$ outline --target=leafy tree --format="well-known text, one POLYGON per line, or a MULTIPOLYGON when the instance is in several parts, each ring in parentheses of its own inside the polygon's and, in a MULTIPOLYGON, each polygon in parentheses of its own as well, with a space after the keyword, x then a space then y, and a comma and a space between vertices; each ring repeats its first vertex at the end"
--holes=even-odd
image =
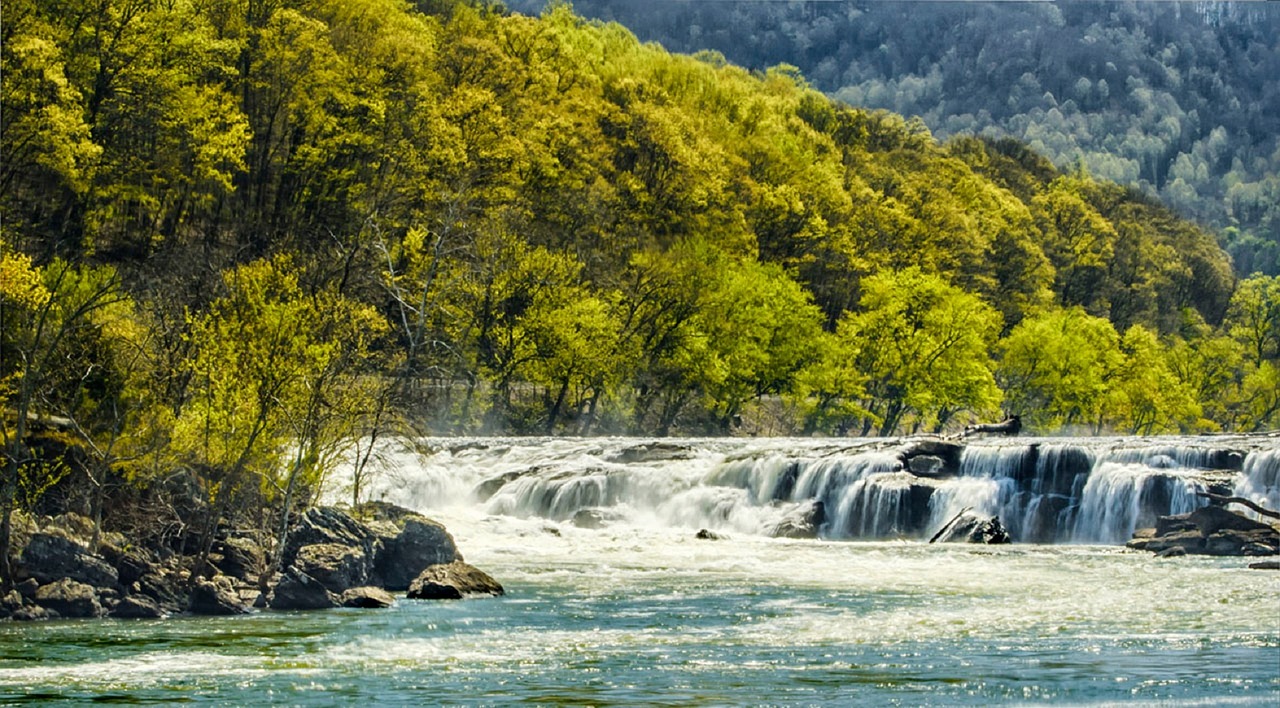
POLYGON ((1119 346, 1119 336, 1107 320, 1090 315, 1077 307, 1053 311, 1029 318, 1018 325, 997 345, 1000 358, 997 376, 1011 411, 1018 413, 1029 427, 1044 431, 1079 425, 1100 431, 1106 418, 1115 374, 1124 361, 1119 346))
POLYGON ((860 312, 849 314, 837 333, 852 342, 857 354, 853 365, 868 376, 866 409, 872 414, 864 421, 863 434, 877 423, 879 435, 890 435, 913 415, 912 427, 926 426, 941 429, 954 414, 965 410, 984 415, 998 406, 1001 398, 992 373, 994 366, 988 353, 1001 328, 999 315, 980 299, 938 278, 913 268, 903 271, 882 273, 864 280, 860 312))

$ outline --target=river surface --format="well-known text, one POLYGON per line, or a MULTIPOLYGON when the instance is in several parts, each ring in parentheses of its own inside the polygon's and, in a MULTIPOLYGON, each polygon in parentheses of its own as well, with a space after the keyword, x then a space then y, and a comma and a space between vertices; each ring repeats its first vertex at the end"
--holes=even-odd
POLYGON ((517 446, 402 451, 389 456, 394 471, 379 477, 375 495, 426 511, 449 526, 467 560, 498 578, 509 591, 503 598, 440 602, 403 600, 390 610, 344 610, 153 621, 68 621, 0 625, 0 704, 121 702, 313 705, 387 704, 702 705, 1280 705, 1280 573, 1249 570, 1245 558, 1162 558, 1101 544, 931 545, 917 538, 789 540, 752 532, 779 504, 762 501, 726 514, 723 501, 707 505, 695 479, 726 479, 725 465, 774 455, 774 451, 699 447, 677 463, 539 442, 535 451, 517 446), (605 499, 615 513, 602 528, 582 528, 568 520, 574 509, 532 513, 500 492, 481 502, 471 490, 476 482, 524 465, 561 480, 578 475, 545 471, 551 458, 591 476, 618 463, 650 479, 662 469, 669 494, 605 499), (721 540, 695 539, 697 528, 715 526, 721 540), (713 510, 700 518, 691 507, 713 510))

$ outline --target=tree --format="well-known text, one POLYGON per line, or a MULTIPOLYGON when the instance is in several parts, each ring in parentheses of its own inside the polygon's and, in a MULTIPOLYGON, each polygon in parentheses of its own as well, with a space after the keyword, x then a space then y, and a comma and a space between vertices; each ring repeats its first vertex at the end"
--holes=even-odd
POLYGON ((0 336, 0 405, 3 411, 0 434, 5 460, 5 472, 0 492, 0 579, 7 586, 13 582, 10 555, 13 512, 21 505, 28 505, 64 473, 53 461, 40 460, 29 447, 30 423, 47 420, 50 413, 61 408, 60 388, 90 375, 98 364, 91 349, 94 338, 94 315, 125 301, 120 281, 112 268, 79 267, 58 259, 43 267, 35 266, 29 257, 9 250, 5 248, 0 258, 0 336))
POLYGON ((1112 388, 1112 380, 1123 361, 1118 335, 1107 320, 1089 315, 1080 307, 1053 311, 1024 320, 997 346, 1000 358, 997 375, 1011 411, 1019 413, 1027 427, 1044 431, 1055 430, 1064 426, 1085 425, 1099 433, 1107 414, 1106 407, 1112 388))
POLYGON ((864 434, 875 423, 881 436, 893 434, 910 414, 916 416, 912 427, 926 426, 941 429, 955 413, 966 410, 985 415, 999 405, 1000 397, 992 372, 995 367, 988 353, 1001 328, 1001 316, 975 296, 945 282, 942 278, 913 269, 878 274, 864 280, 860 311, 847 316, 837 333, 850 341, 857 352, 855 367, 868 376, 866 409, 872 414, 864 420, 864 434))

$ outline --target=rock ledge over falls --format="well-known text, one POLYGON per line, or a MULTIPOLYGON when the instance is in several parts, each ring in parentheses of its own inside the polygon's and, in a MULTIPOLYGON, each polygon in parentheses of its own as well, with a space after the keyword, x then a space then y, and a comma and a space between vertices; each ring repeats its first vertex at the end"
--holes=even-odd
POLYGON ((303 514, 292 524, 279 571, 264 578, 267 562, 262 548, 247 539, 231 536, 220 539, 199 577, 192 578, 193 558, 165 550, 135 547, 118 534, 106 534, 97 553, 90 553, 86 519, 70 513, 38 523, 29 519, 20 530, 16 586, 0 599, 0 619, 29 620, 102 617, 127 618, 160 618, 178 614, 231 615, 252 612, 254 607, 287 610, 387 607, 396 601, 390 594, 427 582, 446 589, 424 597, 462 597, 477 594, 474 578, 485 578, 484 595, 501 595, 504 589, 489 576, 465 563, 451 535, 442 525, 407 509, 384 503, 363 504, 354 514, 334 507, 316 507, 303 514), (449 584, 465 583, 448 592, 449 584))
POLYGON ((1154 528, 1140 529, 1126 545, 1130 549, 1152 551, 1163 557, 1188 555, 1229 556, 1274 556, 1280 554, 1280 529, 1270 524, 1249 518, 1216 505, 1200 508, 1185 514, 1159 517, 1154 528))

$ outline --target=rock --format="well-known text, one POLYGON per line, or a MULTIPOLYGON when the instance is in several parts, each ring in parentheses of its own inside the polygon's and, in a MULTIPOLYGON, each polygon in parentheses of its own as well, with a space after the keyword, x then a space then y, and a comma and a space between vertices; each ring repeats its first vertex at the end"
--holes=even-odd
POLYGON ((10 619, 14 621, 41 621, 51 619, 58 615, 39 605, 27 605, 15 611, 10 615, 10 619))
POLYGON ((485 594, 495 596, 503 595, 505 591, 499 583, 486 573, 462 561, 455 561, 450 563, 433 565, 427 568, 411 583, 407 596, 411 599, 460 599, 466 595, 485 594))
POLYGON ((1280 570, 1280 561, 1261 561, 1249 564, 1249 569, 1268 570, 1280 570))
POLYGON ((332 593, 339 594, 350 588, 367 585, 374 565, 361 548, 328 543, 303 546, 296 554, 293 565, 299 572, 313 578, 332 593))
POLYGON ((6 617, 20 609, 26 604, 23 595, 16 590, 11 590, 2 598, 0 598, 0 617, 6 617))
POLYGON ((270 608, 278 610, 304 610, 327 609, 339 606, 338 598, 316 579, 299 570, 295 567, 291 567, 284 574, 275 587, 268 601, 270 608))
POLYGON ((379 588, 366 586, 364 587, 351 588, 343 592, 340 598, 341 607, 374 609, 390 607, 396 602, 391 594, 379 588))
POLYGON ((1180 546, 1186 553, 1219 556, 1260 556, 1280 554, 1280 530, 1267 524, 1236 513, 1219 506, 1205 506, 1187 514, 1157 517, 1154 532, 1144 530, 1137 533, 1126 545, 1130 548, 1161 553, 1180 546))
POLYGON ((166 613, 155 600, 144 595, 131 595, 122 598, 110 612, 110 617, 124 619, 157 619, 165 617, 166 613))
POLYGON ((819 500, 810 500, 800 504, 786 514, 783 518, 771 531, 770 535, 781 538, 806 539, 817 538, 820 527, 826 520, 824 503, 819 500))
POLYGON ((334 544, 361 549, 367 558, 376 558, 381 544, 377 534, 368 526, 358 521, 349 515, 334 507, 318 507, 308 510, 290 530, 286 549, 281 566, 286 568, 293 564, 298 550, 306 546, 320 544, 334 544))
POLYGON ((1156 553, 1156 556, 1161 558, 1180 557, 1187 555, 1186 550, 1181 546, 1171 546, 1156 553))
POLYGON ((87 545, 94 533, 94 523, 89 517, 72 512, 66 512, 53 517, 45 527, 65 531, 70 538, 81 541, 87 545))
POLYGON ((265 566, 264 552, 258 544, 248 539, 236 537, 229 537, 216 544, 213 550, 219 556, 213 565, 225 575, 251 583, 256 583, 259 573, 265 566))
POLYGON ((994 545, 1011 543, 1011 539, 998 517, 986 517, 970 512, 964 512, 955 518, 932 538, 930 542, 956 542, 994 545))
POLYGON ((24 598, 30 600, 34 598, 36 590, 39 588, 39 582, 33 578, 29 578, 15 585, 15 590, 19 592, 24 598))
POLYGON ((694 537, 699 540, 724 540, 725 536, 722 535, 707 529, 700 529, 694 537))
POLYGON ((75 541, 60 535, 41 532, 32 535, 21 555, 21 564, 26 573, 43 585, 65 578, 96 587, 113 587, 119 580, 117 571, 101 558, 88 554, 84 546, 75 541))
MULTIPOLYGON (((933 438, 908 441, 901 449, 900 455, 906 468, 917 474, 912 462, 917 458, 932 458, 940 461, 940 465, 933 469, 931 474, 921 476, 953 476, 958 474, 964 445, 954 442, 933 438)), ((916 464, 927 468, 932 468, 934 464, 931 460, 927 460, 916 464)))
POLYGON ((188 609, 192 614, 216 616, 246 614, 250 608, 242 603, 229 578, 220 576, 214 580, 197 579, 191 591, 188 605, 188 609))
POLYGON ((399 534, 390 542, 385 544, 381 554, 376 558, 376 567, 386 589, 392 591, 400 591, 408 589, 411 583, 428 567, 462 560, 453 538, 441 524, 421 516, 414 515, 405 518, 399 534))
POLYGON ((486 502, 503 487, 510 482, 537 470, 537 467, 528 469, 511 471, 485 480, 472 489, 472 494, 478 502, 486 502))
POLYGON ((580 528, 598 530, 623 519, 623 515, 614 510, 603 508, 594 507, 578 510, 571 519, 572 524, 580 528))
POLYGON ((931 455, 919 455, 909 459, 907 466, 908 470, 917 476, 934 477, 940 476, 944 470, 945 461, 939 457, 931 455))
POLYGON ((64 578, 42 586, 36 591, 35 598, 36 603, 48 610, 55 612, 61 617, 74 618, 94 618, 103 616, 105 612, 92 586, 69 578, 64 578))
POLYGON ((182 588, 182 579, 174 574, 157 569, 153 572, 148 572, 131 585, 132 593, 144 595, 152 599, 167 612, 172 613, 181 611, 186 608, 187 602, 186 594, 182 588))
POLYGON ((131 548, 127 550, 115 545, 104 545, 101 550, 102 557, 114 567, 117 573, 119 586, 130 587, 146 574, 153 572, 157 569, 157 560, 153 555, 138 549, 131 548))
POLYGON ((692 448, 687 445, 666 441, 655 441, 633 445, 610 455, 607 460, 614 463, 629 464, 647 462, 661 462, 692 459, 695 454, 692 448))

